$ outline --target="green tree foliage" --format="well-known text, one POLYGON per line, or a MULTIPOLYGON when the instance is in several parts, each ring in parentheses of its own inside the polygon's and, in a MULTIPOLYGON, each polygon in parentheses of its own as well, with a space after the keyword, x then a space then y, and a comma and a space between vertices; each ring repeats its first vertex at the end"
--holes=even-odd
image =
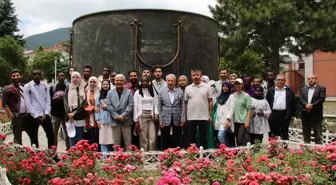
POLYGON ((264 72, 264 65, 263 56, 255 52, 250 50, 245 50, 242 55, 238 56, 235 61, 227 60, 223 58, 221 58, 220 63, 220 68, 228 68, 230 73, 234 73, 241 77, 246 76, 254 77, 259 76, 263 76, 264 72))
POLYGON ((234 61, 248 49, 254 51, 263 55, 266 67, 270 67, 275 72, 279 72, 279 64, 283 61, 283 57, 278 52, 286 50, 296 54, 311 53, 316 50, 329 51, 336 51, 336 0, 330 0, 252 0, 248 1, 244 0, 218 0, 215 6, 209 6, 214 18, 220 23, 220 31, 223 36, 221 40, 221 55, 227 60, 234 61))
POLYGON ((13 37, 7 36, 3 37, 0 37, 0 72, 1 70, 0 77, 0 86, 10 83, 10 71, 15 68, 16 68, 20 69, 24 74, 27 70, 26 59, 24 56, 24 49, 13 37))
POLYGON ((56 59, 57 61, 57 73, 61 71, 65 72, 65 74, 67 74, 68 62, 66 61, 61 62, 61 60, 60 60, 62 57, 60 53, 59 52, 51 51, 39 51, 34 58, 33 62, 31 66, 31 69, 40 69, 43 73, 44 78, 49 82, 54 78, 55 62, 56 59))
POLYGON ((17 25, 19 20, 18 19, 16 14, 15 16, 15 9, 11 0, 0 0, 0 37, 9 36, 13 36, 18 43, 22 46, 26 43, 25 42, 23 38, 23 35, 18 34, 19 29, 18 29, 17 25))

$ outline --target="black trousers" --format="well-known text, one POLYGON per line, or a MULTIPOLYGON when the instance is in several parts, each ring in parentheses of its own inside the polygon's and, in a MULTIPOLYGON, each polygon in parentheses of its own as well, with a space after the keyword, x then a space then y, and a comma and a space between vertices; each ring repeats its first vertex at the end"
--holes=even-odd
POLYGON ((182 141, 181 148, 182 148, 186 149, 190 147, 189 138, 189 134, 187 133, 189 133, 188 129, 188 125, 186 123, 182 128, 183 132, 182 137, 182 141))
POLYGON ((290 119, 287 119, 286 116, 286 112, 285 110, 281 111, 273 110, 269 120, 270 128, 271 131, 269 135, 271 137, 279 136, 284 140, 288 140, 289 138, 289 125, 290 119))
POLYGON ((135 126, 134 123, 131 127, 132 141, 132 145, 134 145, 139 149, 140 149, 139 140, 139 136, 137 132, 133 130, 135 130, 135 126), (134 132, 135 134, 136 135, 133 134, 134 132))
POLYGON ((32 141, 31 135, 30 134, 27 130, 27 127, 30 122, 30 115, 27 113, 23 113, 25 114, 20 114, 12 119, 11 123, 13 131, 14 139, 14 143, 22 145, 22 132, 25 131, 27 132, 28 136, 29 136, 31 141, 32 141))
POLYGON ((249 141, 250 143, 250 134, 247 128, 245 128, 245 124, 244 123, 240 123, 234 122, 234 134, 237 142, 237 146, 246 146, 249 141))
POLYGON ((100 144, 99 143, 99 128, 89 128, 88 130, 87 128, 88 140, 90 145, 94 143, 100 144))
POLYGON ((322 144, 322 120, 310 119, 308 118, 310 117, 302 117, 302 124, 303 132, 304 142, 306 143, 310 143, 311 141, 311 129, 313 129, 314 136, 314 140, 316 144, 322 144))
POLYGON ((191 144, 195 143, 196 145, 197 129, 199 130, 200 144, 201 145, 197 145, 198 147, 202 146, 205 149, 207 149, 207 132, 209 121, 207 120, 188 120, 189 136, 189 143, 191 144))
POLYGON ((169 148, 175 148, 181 146, 182 136, 182 128, 183 127, 174 125, 174 123, 172 123, 168 126, 163 126, 165 127, 161 128, 161 140, 162 144, 161 145, 163 150, 165 150, 169 148), (172 136, 170 135, 170 131, 172 128, 172 136))
POLYGON ((31 120, 29 124, 29 126, 27 126, 28 135, 30 135, 31 141, 31 143, 36 145, 36 147, 39 147, 38 138, 38 134, 39 126, 41 125, 44 130, 45 131, 48 142, 48 148, 50 148, 53 146, 55 146, 55 142, 54 135, 53 127, 50 116, 45 116, 47 117, 43 120, 42 120, 39 118, 34 119, 33 117, 29 116, 30 117, 29 120, 31 120))

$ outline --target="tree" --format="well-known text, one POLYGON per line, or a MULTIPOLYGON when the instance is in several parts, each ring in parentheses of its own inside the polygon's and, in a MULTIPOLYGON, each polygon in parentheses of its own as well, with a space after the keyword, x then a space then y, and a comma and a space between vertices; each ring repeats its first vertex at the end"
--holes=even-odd
POLYGON ((248 76, 250 77, 263 76, 264 72, 264 65, 263 56, 255 52, 250 50, 246 50, 243 54, 237 57, 235 61, 227 60, 223 58, 221 58, 220 63, 220 68, 226 68, 230 70, 230 73, 234 73, 238 75, 239 76, 248 76))
POLYGON ((274 72, 279 72, 279 64, 283 61, 283 57, 278 53, 286 50, 298 55, 311 53, 316 50, 329 51, 336 51, 336 1, 332 0, 285 0, 281 1, 275 0, 255 0, 251 1, 241 0, 217 0, 217 4, 213 7, 209 6, 210 10, 214 18, 220 23, 219 27, 221 35, 221 54, 226 59, 232 60, 243 54, 248 49, 264 55, 265 66, 269 66, 274 72))
POLYGON ((13 68, 17 68, 21 70, 24 74, 26 72, 27 68, 26 62, 26 58, 24 55, 24 49, 13 37, 7 36, 4 37, 0 37, 0 70, 1 72, 0 77, 1 81, 0 82, 0 86, 2 86, 9 83, 10 76, 10 72, 13 68))
POLYGON ((31 66, 31 69, 39 69, 43 72, 43 76, 48 82, 52 81, 53 78, 54 80, 55 71, 54 73, 55 67, 55 60, 59 60, 57 62, 57 73, 61 71, 66 73, 67 75, 67 70, 69 66, 67 61, 65 61, 61 62, 60 60, 62 57, 60 53, 59 52, 51 51, 39 51, 34 58, 33 62, 31 66))
POLYGON ((11 0, 0 0, 0 37, 9 36, 13 36, 18 43, 22 46, 26 43, 25 42, 23 38, 23 35, 18 34, 19 29, 18 29, 17 25, 19 20, 18 19, 16 14, 15 16, 15 9, 11 0))

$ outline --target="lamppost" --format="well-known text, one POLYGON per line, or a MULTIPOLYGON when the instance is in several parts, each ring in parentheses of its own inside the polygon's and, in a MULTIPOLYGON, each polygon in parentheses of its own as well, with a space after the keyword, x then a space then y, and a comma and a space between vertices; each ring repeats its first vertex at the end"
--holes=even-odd
MULTIPOLYGON (((57 73, 57 63, 58 57, 55 57, 54 66, 54 82, 56 85, 57 73)), ((62 62, 65 60, 61 57, 59 57, 59 61, 62 62)))

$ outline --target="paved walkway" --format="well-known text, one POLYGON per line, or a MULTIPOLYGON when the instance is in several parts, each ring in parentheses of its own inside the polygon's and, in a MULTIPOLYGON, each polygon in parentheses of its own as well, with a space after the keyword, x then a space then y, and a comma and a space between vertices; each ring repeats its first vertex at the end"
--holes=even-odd
MULTIPOLYGON (((39 140, 39 144, 41 149, 46 149, 48 148, 47 139, 46 135, 42 127, 40 125, 39 130, 38 136, 39 140)), ((65 143, 64 139, 60 137, 60 133, 58 136, 58 149, 64 151, 66 150, 65 143)), ((22 135, 22 141, 24 146, 30 146, 30 140, 26 132, 23 132, 22 135)), ((12 142, 14 137, 13 134, 8 134, 7 136, 6 134, 6 138, 5 142, 12 142)))

